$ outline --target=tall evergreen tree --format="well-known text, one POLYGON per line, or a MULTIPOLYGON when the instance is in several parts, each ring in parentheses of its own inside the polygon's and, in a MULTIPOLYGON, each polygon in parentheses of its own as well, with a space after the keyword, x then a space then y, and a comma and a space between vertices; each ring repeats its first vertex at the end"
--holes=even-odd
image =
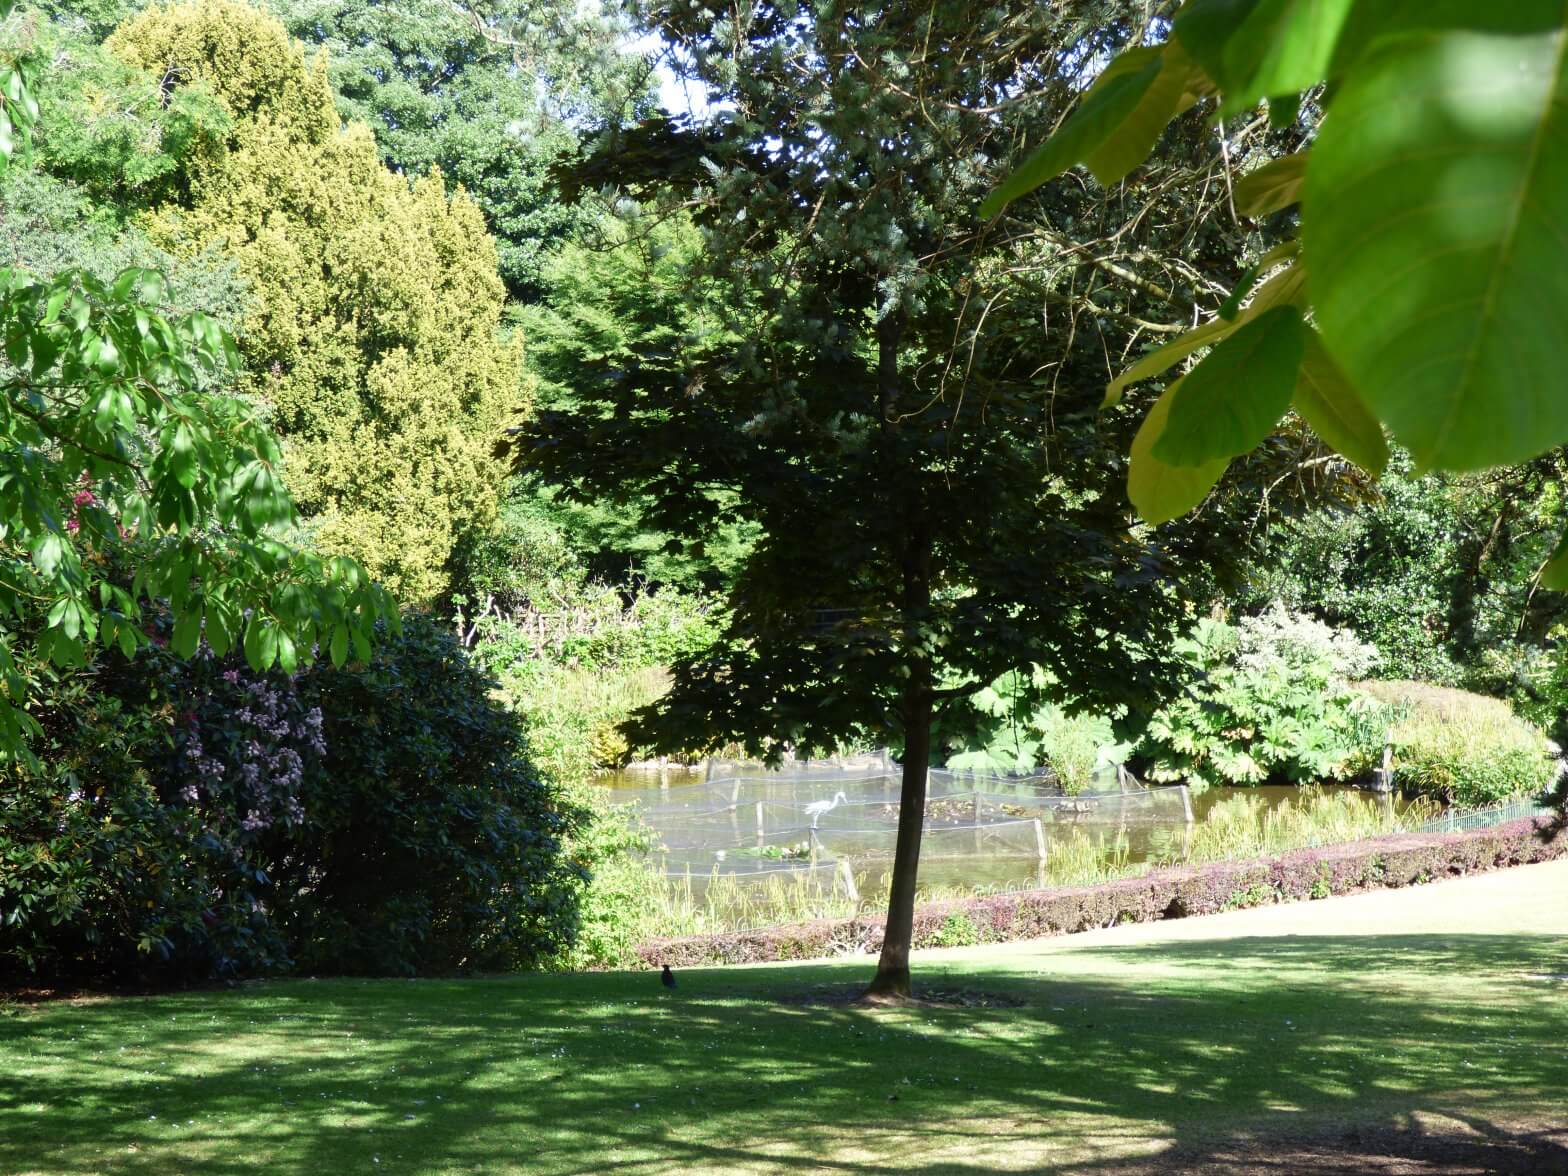
POLYGON ((370 0, 271 0, 293 36, 328 50, 329 72, 343 114, 372 128, 387 165, 414 177, 438 166, 451 181, 462 184, 481 208, 496 239, 501 273, 513 297, 533 300, 541 294, 545 261, 553 248, 583 225, 587 212, 555 200, 546 178, 550 165, 575 151, 579 133, 643 112, 651 70, 641 56, 626 49, 627 29, 613 6, 585 5, 569 0, 414 0, 393 5, 370 0))
POLYGON ((426 600, 444 590, 449 557, 464 536, 489 525, 504 474, 491 452, 497 435, 523 398, 520 346, 498 336, 505 293, 479 209, 461 192, 449 195, 438 173, 410 181, 386 170, 363 123, 341 128, 322 58, 310 65, 277 19, 237 0, 203 1, 147 11, 123 25, 107 44, 120 59, 181 85, 202 82, 232 121, 227 135, 190 156, 183 185, 187 199, 162 206, 151 221, 153 235, 170 249, 194 252, 219 244, 251 285, 251 306, 238 335, 254 393, 269 405, 284 444, 290 481, 321 549, 354 554, 406 600, 426 600))

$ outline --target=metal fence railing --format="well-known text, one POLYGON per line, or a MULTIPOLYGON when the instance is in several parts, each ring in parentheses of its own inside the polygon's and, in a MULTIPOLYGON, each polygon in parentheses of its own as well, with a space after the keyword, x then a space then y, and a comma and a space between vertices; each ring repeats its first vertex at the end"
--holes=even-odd
POLYGON ((1546 815, 1554 810, 1536 798, 1529 798, 1469 812, 1451 810, 1439 817, 1422 823, 1415 831, 1445 833, 1462 831, 1493 826, 1524 818, 1546 815))

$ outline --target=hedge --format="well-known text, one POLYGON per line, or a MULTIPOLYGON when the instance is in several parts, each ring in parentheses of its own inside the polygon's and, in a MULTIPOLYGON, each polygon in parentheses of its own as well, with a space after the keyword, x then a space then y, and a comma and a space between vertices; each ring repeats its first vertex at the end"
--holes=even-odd
MULTIPOLYGON (((1292 852, 1275 858, 1158 869, 1144 875, 1086 887, 1016 892, 920 906, 915 913, 915 947, 1006 942, 1046 937, 1134 922, 1147 922, 1422 883, 1438 879, 1568 856, 1568 834, 1546 835, 1544 822, 1527 819, 1497 826, 1451 834, 1402 835, 1292 852)), ((651 941, 638 948, 638 955, 649 965, 695 966, 800 960, 877 952, 881 947, 882 919, 859 916, 749 931, 651 941)))

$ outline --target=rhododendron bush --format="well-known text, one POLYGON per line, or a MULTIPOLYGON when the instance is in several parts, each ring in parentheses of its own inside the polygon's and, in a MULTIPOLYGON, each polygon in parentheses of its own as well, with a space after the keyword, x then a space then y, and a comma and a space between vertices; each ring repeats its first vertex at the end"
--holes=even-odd
POLYGON ((492 686, 445 629, 414 616, 397 636, 382 635, 371 661, 335 668, 324 660, 299 673, 254 672, 235 654, 220 658, 204 645, 188 660, 174 655, 162 630, 131 660, 110 652, 84 672, 57 674, 43 697, 40 768, 16 767, 0 799, 0 980, 200 979, 294 969, 402 974, 531 964, 557 951, 574 933, 582 874, 562 850, 580 815, 531 773, 516 720, 488 696, 492 686))

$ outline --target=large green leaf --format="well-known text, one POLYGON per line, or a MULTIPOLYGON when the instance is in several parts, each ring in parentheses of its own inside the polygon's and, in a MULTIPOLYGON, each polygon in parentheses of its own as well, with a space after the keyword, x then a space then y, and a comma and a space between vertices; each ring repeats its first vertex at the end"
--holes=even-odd
POLYGON ((1248 217, 1261 217, 1288 207, 1298 201, 1301 187, 1304 181, 1309 153, 1304 151, 1279 158, 1249 173, 1236 183, 1234 190, 1234 201, 1237 212, 1248 217))
POLYGON ((1376 477, 1386 469, 1389 458, 1388 446, 1380 425, 1324 347, 1316 333, 1309 330, 1292 403, 1296 410, 1330 447, 1376 477))
POLYGON ((199 645, 202 629, 202 611, 199 605, 191 604, 182 610, 176 618, 170 642, 170 649, 181 658, 189 658, 194 654, 199 645))
POLYGON ((1190 108, 1203 94, 1211 91, 1211 85, 1179 43, 1171 42, 1161 51, 1161 68, 1155 79, 1125 116, 1113 134, 1096 148, 1086 153, 1082 160, 1101 184, 1108 186, 1120 180, 1144 162, 1171 120, 1190 108))
MULTIPOLYGON (((1145 356, 1108 383, 1102 407, 1111 407, 1120 401, 1123 391, 1132 384, 1159 375, 1181 359, 1205 346, 1216 344, 1248 322, 1276 306, 1288 304, 1301 295, 1304 271, 1299 265, 1293 265, 1272 277, 1254 294, 1251 302, 1233 319, 1217 317, 1180 336, 1145 356)), ((1283 250, 1271 250, 1259 264, 1265 268, 1287 254, 1283 250)))
POLYGON ((1541 570, 1541 585, 1546 588, 1561 591, 1568 591, 1568 533, 1564 533, 1553 554, 1541 570))
POLYGON ((1308 330, 1295 306, 1279 306, 1248 322, 1215 347, 1180 383, 1180 391, 1171 402, 1168 419, 1151 452, 1168 465, 1190 467, 1247 453, 1263 441, 1288 409, 1298 378, 1308 330))
POLYGON ((1434 33, 1380 41, 1335 99, 1318 138, 1303 194, 1303 252, 1311 271, 1313 304, 1324 341, 1356 389, 1423 466, 1467 470, 1523 460, 1568 439, 1568 231, 1568 85, 1564 72, 1565 36, 1560 31, 1526 38, 1434 33))
POLYGON ((1217 79, 1225 93, 1226 110, 1246 110, 1263 98, 1296 93, 1326 78, 1337 42, 1354 0, 1262 0, 1224 44, 1223 75, 1217 79))
POLYGON ((1341 76, 1381 38, 1431 31, 1462 31, 1511 35, 1523 35, 1548 32, 1563 25, 1567 16, 1563 0, 1498 0, 1494 3, 1481 3, 1476 0, 1358 0, 1340 34, 1330 69, 1331 76, 1341 76))
POLYGON ((1215 82, 1223 82, 1225 74, 1225 52, 1230 39, 1259 5, 1259 0, 1187 0, 1173 24, 1171 37, 1180 41, 1188 53, 1215 82))
POLYGON ((1024 162, 980 207, 981 217, 992 217, 1011 201, 1030 192, 1100 149, 1138 110, 1144 98, 1162 72, 1163 62, 1160 48, 1138 48, 1120 54, 1090 88, 1066 123, 1024 162))
POLYGON ((1150 523, 1158 524, 1181 516, 1201 503, 1229 465, 1228 459, 1220 459, 1195 467, 1174 467, 1154 456, 1153 450, 1165 427, 1171 404, 1183 382, 1179 379, 1170 385, 1152 407, 1136 434, 1131 447, 1128 477, 1128 496, 1140 516, 1150 523))

